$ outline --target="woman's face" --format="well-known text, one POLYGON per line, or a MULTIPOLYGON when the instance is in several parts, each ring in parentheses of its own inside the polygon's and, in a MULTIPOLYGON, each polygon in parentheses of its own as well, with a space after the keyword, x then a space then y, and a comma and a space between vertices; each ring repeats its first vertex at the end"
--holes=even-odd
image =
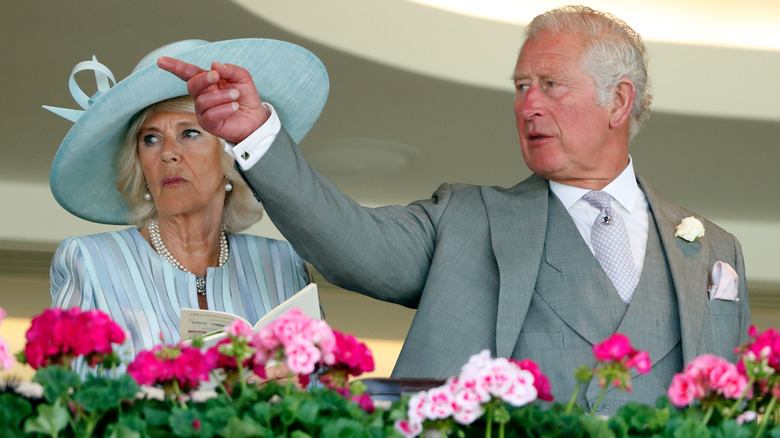
POLYGON ((165 112, 154 111, 148 116, 140 128, 137 138, 137 150, 141 165, 148 187, 160 216, 173 216, 204 213, 221 214, 225 199, 224 176, 221 167, 222 146, 218 138, 202 130, 193 113, 165 112))

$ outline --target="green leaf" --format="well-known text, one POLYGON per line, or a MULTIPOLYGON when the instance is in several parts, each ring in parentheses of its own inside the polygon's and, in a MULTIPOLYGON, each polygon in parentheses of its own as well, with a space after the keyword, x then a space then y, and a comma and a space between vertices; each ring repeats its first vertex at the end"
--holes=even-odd
POLYGON ((612 431, 616 438, 626 438, 630 436, 629 431, 629 427, 626 421, 621 417, 611 417, 608 422, 609 429, 612 431))
POLYGON ((262 438, 272 436, 266 429, 250 418, 246 418, 240 419, 236 417, 230 418, 226 427, 219 431, 222 436, 233 438, 254 438, 258 437, 262 438))
POLYGON ((206 427, 205 423, 207 423, 216 430, 224 428, 227 424, 229 419, 238 416, 238 412, 231 406, 212 406, 210 407, 205 407, 199 416, 203 421, 203 427, 206 427))
POLYGON ((197 418, 193 410, 179 408, 177 407, 172 409, 169 420, 170 425, 174 435, 181 437, 187 437, 199 435, 200 432, 193 427, 193 423, 197 418))
POLYGON ((662 432, 665 425, 669 419, 670 415, 669 409, 655 409, 649 406, 641 404, 635 402, 631 402, 618 409, 616 416, 624 419, 629 428, 629 433, 646 436, 656 432, 662 432))
POLYGON ((300 399, 290 397, 286 397, 279 402, 283 409, 281 415, 280 420, 284 425, 289 427, 295 423, 297 417, 297 413, 300 407, 301 403, 300 399))
POLYGON ((126 414, 117 419, 117 422, 112 425, 121 426, 140 433, 145 434, 147 429, 147 421, 136 413, 131 414, 126 414))
POLYGON ((124 400, 133 400, 140 389, 137 383, 129 375, 124 375, 118 380, 104 378, 100 378, 90 375, 80 390, 73 395, 73 399, 83 406, 86 412, 100 412, 115 408, 124 400))
POLYGON ((318 415, 320 410, 318 403, 314 400, 306 400, 301 404, 300 408, 297 413, 297 418, 303 425, 308 426, 314 425, 318 420, 318 415))
POLYGON ((137 431, 130 428, 122 424, 112 424, 108 426, 108 438, 141 438, 142 435, 137 431))
POLYGON ((59 399, 52 405, 40 404, 37 409, 38 416, 30 418, 25 421, 24 430, 25 433, 39 433, 54 437, 58 436, 59 433, 68 426, 69 413, 59 399))
POLYGON ((142 410, 144 418, 149 425, 154 426, 168 425, 168 421, 170 414, 168 410, 157 409, 150 406, 145 406, 142 410))
POLYGON ((587 415, 581 417, 580 420, 583 428, 587 433, 589 437, 598 438, 615 438, 614 431, 610 430, 608 421, 594 416, 587 415))
POLYGON ((32 381, 39 383, 43 386, 45 399, 50 403, 52 403, 63 395, 68 393, 71 388, 78 389, 81 385, 81 381, 78 375, 74 372, 67 370, 60 366, 56 365, 38 369, 32 381))
POLYGON ((27 400, 10 393, 2 393, 0 396, 0 425, 11 427, 19 427, 24 419, 30 415, 33 411, 31 403, 27 400))
POLYGON ((7 438, 24 438, 22 430, 18 426, 4 425, 0 422, 0 437, 7 438))
MULTIPOLYGON (((685 418, 681 420, 677 426, 672 428, 673 432, 672 436, 675 438, 710 438, 711 435, 708 429, 701 422, 694 418, 685 418)), ((667 430, 669 430, 672 422, 667 423, 667 430)))
POLYGON ((720 424, 712 430, 712 436, 715 438, 747 438, 753 435, 748 426, 740 426, 735 419, 729 419, 720 424))
POLYGON ((345 418, 338 418, 333 421, 326 424, 322 431, 321 436, 324 438, 348 438, 367 437, 367 433, 364 426, 360 423, 354 420, 345 418))

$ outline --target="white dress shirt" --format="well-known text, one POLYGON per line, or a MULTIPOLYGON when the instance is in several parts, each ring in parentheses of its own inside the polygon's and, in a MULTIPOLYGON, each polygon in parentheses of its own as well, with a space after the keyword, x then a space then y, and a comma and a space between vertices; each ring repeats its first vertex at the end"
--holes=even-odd
MULTIPOLYGON (((612 195, 611 206, 621 215, 625 223, 632 254, 637 272, 641 276, 647 243, 649 226, 649 206, 646 197, 637 184, 631 157, 629 155, 629 164, 618 177, 601 190, 612 195)), ((581 198, 590 190, 549 181, 550 189, 561 201, 571 216, 584 240, 592 252, 594 251, 591 241, 591 228, 600 211, 581 198)))
POLYGON ((253 166, 268 150, 281 129, 281 123, 279 118, 272 105, 263 101, 262 105, 271 113, 269 118, 263 125, 241 142, 235 145, 226 141, 225 151, 232 156, 233 156, 243 170, 247 170, 253 166))

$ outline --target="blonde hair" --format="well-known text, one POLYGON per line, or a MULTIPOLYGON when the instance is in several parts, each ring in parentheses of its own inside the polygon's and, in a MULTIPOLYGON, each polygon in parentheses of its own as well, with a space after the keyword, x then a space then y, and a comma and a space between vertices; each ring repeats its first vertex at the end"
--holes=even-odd
MULTIPOLYGON (((158 217, 154 202, 145 200, 143 195, 148 191, 137 150, 137 136, 144 121, 152 112, 184 112, 195 113, 194 102, 190 96, 182 96, 155 103, 142 110, 130 122, 123 146, 116 157, 117 181, 117 188, 129 206, 127 221, 139 228, 147 227, 152 219, 158 217)), ((222 214, 222 225, 226 231, 236 233, 244 230, 259 220, 263 213, 263 208, 234 166, 234 160, 226 151, 221 156, 221 165, 223 173, 229 180, 233 187, 232 191, 226 193, 225 203, 222 214)), ((219 139, 224 147, 225 140, 219 139)))
POLYGON ((580 37, 583 45, 582 62, 583 69, 594 81, 599 105, 604 106, 612 97, 618 83, 624 78, 628 78, 635 86, 635 100, 631 112, 630 135, 631 139, 638 132, 642 123, 649 117, 652 98, 648 73, 648 64, 645 46, 640 35, 624 22, 613 15, 583 6, 563 6, 535 17, 525 30, 526 41, 536 38, 544 31, 549 31, 572 34, 580 37))

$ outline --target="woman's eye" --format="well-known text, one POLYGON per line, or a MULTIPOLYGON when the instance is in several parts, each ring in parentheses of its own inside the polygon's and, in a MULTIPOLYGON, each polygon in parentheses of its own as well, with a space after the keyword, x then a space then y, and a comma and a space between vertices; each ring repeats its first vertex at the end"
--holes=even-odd
POLYGON ((201 132, 195 129, 186 129, 183 133, 183 137, 186 138, 194 138, 202 134, 201 133, 201 132))
POLYGON ((143 135, 142 140, 143 144, 147 146, 151 146, 157 144, 159 140, 156 136, 149 134, 144 136, 143 135))

